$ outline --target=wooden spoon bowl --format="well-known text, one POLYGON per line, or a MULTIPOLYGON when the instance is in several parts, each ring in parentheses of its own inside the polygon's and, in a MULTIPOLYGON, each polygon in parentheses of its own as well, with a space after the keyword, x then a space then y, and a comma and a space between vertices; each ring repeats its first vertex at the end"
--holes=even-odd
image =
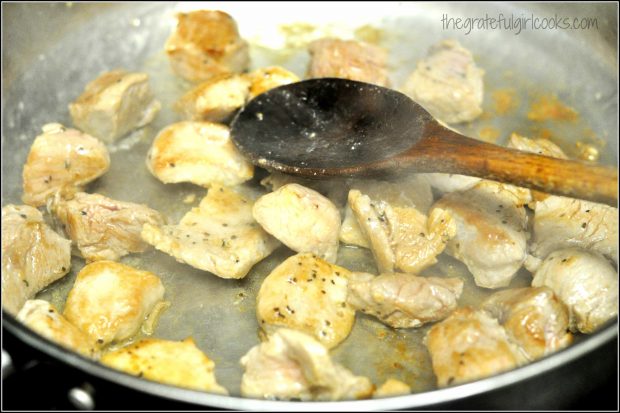
POLYGON ((398 91, 366 83, 336 78, 321 78, 294 83, 276 88, 258 96, 246 104, 231 123, 231 136, 236 145, 254 164, 267 169, 312 178, 322 178, 342 176, 367 176, 385 172, 441 172, 474 176, 546 192, 616 205, 618 189, 618 173, 616 168, 588 164, 584 162, 564 160, 525 152, 490 144, 469 138, 443 126, 421 106, 398 91))

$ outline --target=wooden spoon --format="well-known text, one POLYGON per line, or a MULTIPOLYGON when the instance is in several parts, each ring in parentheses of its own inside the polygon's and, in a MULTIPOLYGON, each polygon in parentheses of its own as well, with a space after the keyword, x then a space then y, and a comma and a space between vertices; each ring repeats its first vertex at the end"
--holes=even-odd
POLYGON ((294 83, 273 89, 252 99, 236 116, 231 125, 232 139, 240 150, 255 164, 266 169, 313 178, 367 175, 404 170, 412 172, 441 172, 474 176, 546 192, 616 205, 618 190, 618 173, 616 168, 559 159, 506 148, 469 138, 441 125, 425 109, 405 95, 397 91, 365 83, 335 78, 321 78, 294 83))

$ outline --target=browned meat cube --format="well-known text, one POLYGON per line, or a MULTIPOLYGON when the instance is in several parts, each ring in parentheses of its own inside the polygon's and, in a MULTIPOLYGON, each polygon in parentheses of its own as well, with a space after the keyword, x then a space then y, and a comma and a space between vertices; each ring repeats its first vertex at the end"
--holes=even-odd
POLYGON ((579 331, 583 333, 591 333, 618 315, 618 296, 619 288, 618 273, 608 261, 597 253, 577 248, 568 248, 555 251, 548 255, 536 271, 531 285, 535 287, 545 286, 550 287, 568 308, 569 312, 569 328, 573 331, 579 331))
POLYGON ((84 186, 102 175, 109 169, 110 161, 108 149, 97 139, 74 129, 68 129, 57 123, 44 125, 42 135, 37 136, 32 145, 23 172, 23 185, 24 193, 22 199, 24 203, 34 206, 40 206, 45 205, 47 198, 59 193, 63 196, 69 196, 82 190, 84 186))
POLYGON ((361 42, 350 40, 343 40, 326 38, 312 42, 309 47, 311 58, 307 74, 307 78, 335 77, 371 83, 381 86, 389 86, 389 81, 387 73, 387 54, 385 50, 376 46, 361 42))
POLYGON ((403 91, 424 107, 432 114, 442 121, 448 123, 456 123, 470 121, 478 117, 482 112, 481 106, 483 99, 483 79, 484 71, 476 66, 471 53, 454 40, 445 40, 431 47, 427 57, 418 63, 417 67, 403 87, 403 91))
POLYGON ((87 261, 106 260, 116 261, 121 257, 130 253, 143 252, 149 245, 141 239, 142 226, 146 223, 154 225, 160 225, 164 224, 164 218, 156 211, 151 209, 144 205, 114 200, 98 194, 77 193, 72 200, 56 200, 51 204, 51 208, 56 217, 62 224, 66 233, 75 243, 81 254, 87 261))
POLYGON ((291 72, 279 66, 272 66, 263 68, 257 69, 245 75, 251 84, 248 99, 252 99, 258 95, 276 87, 300 81, 298 76, 291 72))
POLYGON ((331 263, 336 262, 339 243, 340 215, 335 205, 328 199, 316 191, 295 183, 291 183, 283 186, 274 192, 264 195, 255 202, 252 212, 255 220, 269 233, 296 252, 311 252, 331 263))
POLYGON ((368 378, 356 375, 341 365, 332 361, 327 348, 310 336, 298 331, 282 328, 264 342, 254 347, 240 360, 245 370, 241 384, 241 394, 245 397, 275 399, 294 399, 323 401, 367 398, 372 394, 374 387, 368 378))
POLYGON ((214 362, 198 348, 192 338, 188 338, 182 341, 173 341, 151 338, 147 338, 117 350, 105 354, 101 359, 101 363, 116 369, 153 381, 211 393, 227 394, 226 390, 216 382, 214 362))
POLYGON ((569 319, 568 309, 550 288, 544 287, 522 288, 503 290, 492 295, 483 302, 481 307, 504 327, 509 337, 524 350, 530 360, 536 359, 552 353, 566 346, 572 342, 572 335, 567 332, 569 319))
POLYGON ((166 42, 165 49, 169 57, 174 72, 180 76, 190 81, 195 82, 206 80, 216 75, 226 73, 239 73, 244 71, 248 68, 249 62, 248 43, 240 37, 236 23, 231 16, 221 11, 200 10, 192 12, 177 14, 178 22, 175 30, 166 42))
POLYGON ((17 315, 17 319, 39 334, 67 348, 75 351, 87 357, 98 358, 99 351, 93 340, 86 334, 73 325, 52 305, 48 302, 43 300, 28 300, 17 315))
POLYGON ((153 120, 161 108, 160 102, 154 98, 150 89, 147 73, 130 73, 123 70, 117 70, 104 73, 87 85, 82 95, 74 102, 69 105, 69 109, 74 125, 84 131, 106 142, 112 142, 138 128, 145 126, 153 120))
POLYGON ((111 261, 98 261, 87 265, 80 271, 72 288, 68 295, 64 310, 64 315, 67 320, 86 333, 100 346, 113 342, 119 342, 129 338, 138 332, 146 318, 163 298, 164 294, 164 287, 160 279, 155 274, 111 261))
POLYGON ((208 122, 187 121, 172 124, 161 130, 154 140, 148 153, 146 163, 149 170, 152 174, 164 183, 190 182, 200 186, 209 187, 219 184, 229 186, 238 185, 252 178, 254 171, 253 165, 242 155, 231 140, 229 128, 225 125, 208 122))
POLYGON ((428 332, 426 338, 426 343, 431 356, 433 370, 437 378, 438 387, 443 387, 483 378, 514 368, 526 362, 526 358, 518 347, 511 342, 504 329, 498 322, 483 311, 465 307, 455 310, 450 317, 434 325, 428 332))
POLYGON ((27 206, 8 205, 2 208, 2 305, 4 309, 13 314, 17 313, 27 300, 48 285, 64 276, 69 270, 71 266, 71 242, 59 235, 46 225, 41 214, 37 209, 27 206))
POLYGON ((244 105, 249 92, 250 83, 244 76, 231 74, 221 74, 213 77, 201 83, 182 96, 175 104, 175 109, 183 114, 187 120, 220 122, 224 121, 228 118, 239 108, 244 105))
POLYGON ((300 253, 287 259, 279 265, 264 279, 257 297, 256 313, 261 327, 268 335, 283 327, 299 330, 311 335, 322 344, 329 348, 335 347, 346 338, 352 329, 355 318, 355 311, 347 302, 347 284, 350 271, 325 261, 309 253, 300 253))
POLYGON ((463 288, 463 281, 457 278, 422 277, 409 274, 397 273, 388 273, 377 276, 365 273, 351 273, 348 285, 348 302, 356 309, 376 317, 384 323, 394 328, 408 328, 417 327, 430 322, 438 321, 447 317, 456 307, 463 288))

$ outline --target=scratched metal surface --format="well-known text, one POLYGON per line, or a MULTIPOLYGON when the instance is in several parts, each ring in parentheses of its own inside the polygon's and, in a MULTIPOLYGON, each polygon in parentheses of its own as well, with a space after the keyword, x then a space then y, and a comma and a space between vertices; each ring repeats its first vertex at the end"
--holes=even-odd
MULTIPOLYGON (((587 133, 607 141, 601 162, 617 164, 618 103, 616 50, 609 47, 609 17, 601 17, 600 31, 525 31, 518 35, 506 30, 464 32, 442 29, 441 16, 460 17, 521 13, 517 6, 493 4, 423 4, 363 3, 352 6, 339 4, 192 4, 54 4, 36 5, 4 3, 3 10, 2 177, 2 205, 21 202, 21 172, 30 144, 44 123, 55 122, 71 125, 67 104, 79 95, 85 84, 103 71, 119 68, 149 72, 153 91, 164 107, 154 123, 111 147, 111 170, 87 189, 121 200, 144 203, 166 214, 173 223, 198 202, 207 190, 189 184, 164 185, 149 174, 144 163, 147 150, 158 130, 180 119, 170 106, 191 85, 173 76, 162 48, 174 25, 174 12, 193 8, 217 8, 227 11, 237 20, 242 34, 251 44, 252 67, 279 64, 303 76, 308 59, 306 43, 325 34, 373 41, 389 50, 392 86, 399 87, 431 44, 445 38, 458 38, 474 55, 477 62, 485 71, 485 117, 457 129, 475 138, 485 127, 498 131, 500 144, 514 131, 531 136, 548 129, 568 151, 587 133), (581 114, 574 123, 527 121, 528 104, 540 93, 553 93, 581 114), (493 91, 514 89, 519 106, 507 116, 497 115, 493 102, 493 91), (197 196, 193 205, 181 202, 189 193, 197 196), (32 30, 22 30, 25 21, 32 30)), ((233 395, 238 395, 241 375, 240 357, 259 341, 254 309, 256 293, 266 274, 293 252, 283 247, 257 265, 244 280, 224 280, 182 264, 157 250, 126 257, 121 262, 154 272, 162 278, 171 307, 161 316, 155 337, 177 340, 191 336, 216 363, 216 378, 233 395)), ((359 316, 350 337, 331 353, 337 361, 378 384, 390 377, 406 381, 416 394, 434 389, 434 377, 422 339, 428 328, 394 331, 365 316, 359 316)), ((462 277, 466 283, 460 305, 475 304, 489 292, 476 288, 463 264, 444 256, 427 274, 462 277)), ((353 270, 376 272, 368 250, 342 247, 337 263, 353 270)), ((75 258, 71 273, 39 294, 62 308, 65 297, 84 262, 75 258)), ((562 10, 570 16, 592 15, 602 10, 574 7, 562 10)), ((528 286, 532 276, 522 271, 510 286, 528 286)))

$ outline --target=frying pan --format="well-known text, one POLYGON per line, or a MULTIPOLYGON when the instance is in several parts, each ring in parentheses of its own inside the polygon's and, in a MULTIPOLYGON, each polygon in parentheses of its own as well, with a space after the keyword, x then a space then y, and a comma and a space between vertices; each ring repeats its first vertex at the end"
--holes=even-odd
MULTIPOLYGON (((85 84, 103 71, 118 68, 147 72, 155 94, 164 107, 154 123, 111 147, 111 170, 87 189, 121 200, 148 204, 176 222, 194 205, 183 202, 187 195, 196 194, 197 203, 207 191, 192 185, 164 185, 150 175, 143 163, 154 134, 165 126, 180 119, 170 106, 190 85, 172 75, 162 46, 175 24, 175 12, 203 8, 225 10, 237 20, 242 36, 251 42, 252 67, 279 64, 303 76, 308 57, 304 47, 309 40, 323 35, 354 36, 379 43, 389 49, 392 85, 401 85, 431 44, 445 38, 455 38, 472 51, 478 64, 485 69, 485 112, 494 113, 489 93, 499 89, 513 89, 520 104, 511 116, 492 116, 457 128, 471 137, 487 126, 501 131, 500 144, 513 130, 530 137, 550 130, 562 147, 571 153, 576 141, 586 136, 606 143, 599 162, 617 165, 618 129, 617 4, 544 4, 360 3, 352 7, 350 3, 207 3, 107 4, 101 3, 3 4, 2 161, 2 205, 21 202, 21 170, 31 143, 43 124, 53 121, 71 125, 66 105, 80 94, 85 84), (442 18, 501 16, 505 18, 551 17, 596 18, 598 28, 575 30, 514 29, 460 30, 443 26, 442 18), (579 119, 572 123, 548 122, 543 124, 526 121, 527 105, 539 95, 552 93, 579 112, 579 119)), ((379 384, 388 377, 399 378, 412 386, 412 395, 384 399, 311 404, 244 399, 237 396, 242 371, 238 359, 258 341, 254 307, 256 293, 266 275, 293 252, 283 247, 261 263, 243 280, 224 280, 182 264, 156 250, 126 257, 121 262, 157 273, 163 281, 171 307, 161 316, 155 336, 176 341, 192 335, 200 348, 215 361, 218 381, 232 392, 228 398, 155 383, 117 372, 66 350, 33 333, 3 311, 3 327, 24 343, 99 380, 106 380, 140 392, 189 403, 224 408, 274 410, 338 409, 342 410, 416 408, 482 400, 478 406, 497 408, 559 407, 613 374, 617 363, 609 363, 617 346, 618 327, 615 319, 592 336, 579 336, 571 347, 521 368, 471 383, 437 390, 422 339, 428 328, 394 331, 365 316, 359 316, 350 337, 332 352, 334 359, 379 384)), ((434 270, 460 276, 467 282, 459 305, 475 304, 486 293, 475 287, 465 267, 456 261, 444 257, 434 270)), ((84 262, 74 258, 72 272, 39 294, 62 310, 64 300, 84 262)), ((353 270, 375 272, 369 251, 342 247, 338 263, 353 270)), ((510 287, 528 286, 532 277, 523 270, 510 287)))

